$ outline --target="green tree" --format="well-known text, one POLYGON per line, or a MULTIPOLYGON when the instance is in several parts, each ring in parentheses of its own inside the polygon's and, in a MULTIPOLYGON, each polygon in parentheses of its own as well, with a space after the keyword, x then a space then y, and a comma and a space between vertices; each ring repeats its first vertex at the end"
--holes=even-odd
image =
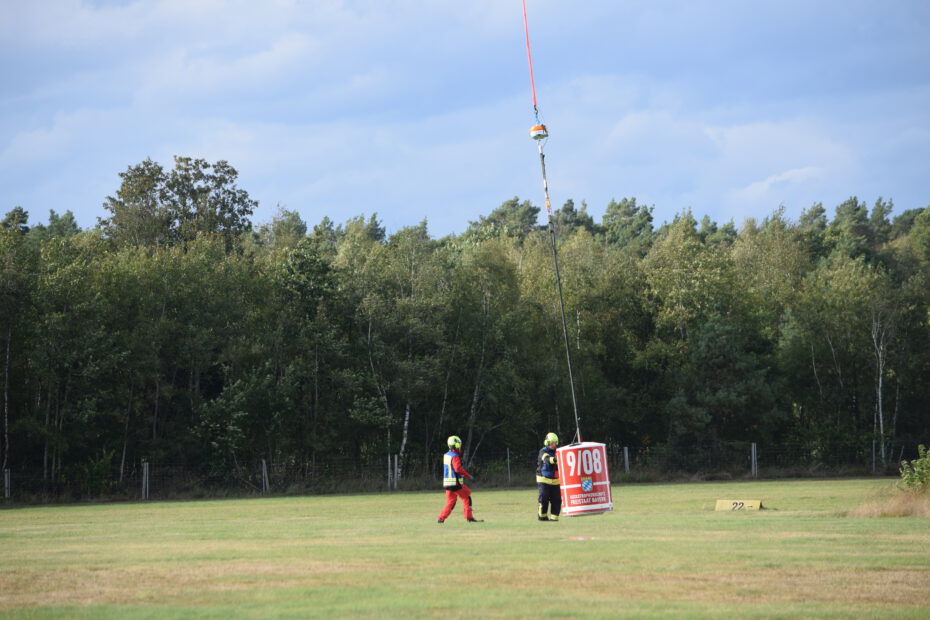
POLYGON ((894 211, 894 205, 892 200, 885 202, 880 196, 876 201, 870 214, 869 220, 870 228, 870 239, 873 251, 877 251, 890 240, 892 228, 892 226, 887 217, 894 211))
POLYGON ((698 323, 710 313, 725 310, 733 296, 737 294, 732 284, 732 271, 727 253, 719 248, 709 248, 703 245, 695 229, 695 221, 689 214, 685 214, 666 228, 663 237, 654 244, 644 262, 651 295, 656 305, 656 317, 658 329, 674 331, 680 340, 688 340, 689 327, 698 323))
POLYGON ((328 217, 324 217, 319 224, 316 225, 308 236, 314 246, 320 251, 331 258, 336 255, 337 248, 339 241, 342 236, 342 230, 335 227, 333 223, 328 217))
POLYGON ((570 199, 565 202, 561 209, 555 211, 552 216, 553 224, 557 238, 561 239, 571 235, 578 230, 584 230, 591 234, 597 234, 598 228, 593 219, 587 212, 587 206, 583 201, 580 209, 576 209, 573 200, 570 199))
POLYGON ((889 235, 890 240, 896 240, 907 235, 910 231, 918 214, 919 214, 925 209, 908 209, 897 215, 893 218, 891 228, 889 235))
POLYGON ((119 244, 154 246, 189 243, 201 235, 217 235, 223 238, 227 250, 231 248, 242 233, 251 230, 250 217, 258 203, 235 184, 239 173, 223 159, 211 165, 207 160, 175 156, 175 167, 167 173, 159 164, 148 159, 120 174, 122 182, 115 196, 108 197, 103 206, 113 215, 100 221, 100 225, 107 235, 119 244))
POLYGON ((322 304, 335 293, 336 287, 335 277, 330 262, 319 251, 309 239, 302 239, 287 255, 284 261, 281 284, 290 301, 298 308, 302 317, 311 320, 315 318, 322 304))
MULTIPOLYGON (((631 439, 643 440, 656 436, 651 417, 652 394, 650 390, 651 372, 640 364, 643 350, 653 328, 652 319, 647 308, 646 281, 640 262, 635 255, 598 241, 590 235, 580 232, 564 242, 559 248, 569 336, 584 434, 629 444, 631 439)), ((550 354, 560 361, 565 358, 557 304, 550 257, 543 270, 551 272, 538 294, 541 305, 549 310, 547 322, 552 333, 559 336, 552 341, 550 354)), ((566 370, 560 365, 553 370, 566 380, 566 370)), ((567 388, 563 379, 560 386, 564 394, 567 388)), ((570 403, 566 402, 563 407, 568 412, 570 403)))
POLYGON ((38 224, 32 227, 29 233, 30 239, 37 243, 56 237, 69 237, 81 232, 73 214, 70 210, 59 216, 53 208, 49 214, 49 218, 48 225, 44 225, 38 224))
POLYGON ((930 264, 930 205, 915 215, 911 229, 908 234, 905 244, 909 249, 910 254, 918 260, 924 269, 930 264))
POLYGON ((118 245, 155 246, 170 244, 175 236, 174 231, 176 216, 171 210, 167 202, 167 176, 161 165, 147 158, 139 164, 128 167, 126 171, 119 173, 121 183, 115 196, 108 196, 103 206, 111 215, 107 218, 100 220, 99 224, 106 236, 115 241, 118 245))
POLYGON ((200 234, 217 234, 223 237, 227 250, 241 233, 251 230, 250 217, 258 203, 249 197, 247 192, 237 187, 238 171, 222 159, 210 165, 206 160, 175 156, 175 164, 166 181, 167 200, 178 226, 178 233, 183 241, 191 241, 200 234))
POLYGON ((821 203, 815 203, 809 209, 802 211, 798 224, 798 228, 809 253, 814 260, 824 257, 828 253, 825 239, 828 222, 826 211, 821 203))
POLYGON ((63 239, 54 239, 42 245, 41 264, 36 278, 35 300, 38 317, 34 326, 35 333, 29 357, 36 374, 33 411, 40 415, 32 427, 39 437, 44 479, 54 484, 66 483, 86 458, 91 458, 104 446, 91 447, 92 437, 109 436, 115 420, 107 414, 105 403, 110 391, 108 380, 119 359, 113 355, 115 334, 106 323, 106 290, 100 277, 104 243, 92 230, 63 239))
POLYGON ((383 356, 378 365, 384 372, 391 400, 404 409, 400 422, 398 455, 402 466, 409 446, 412 424, 419 422, 424 425, 429 402, 435 385, 440 381, 439 369, 442 332, 438 319, 442 310, 442 301, 439 295, 441 275, 434 242, 429 238, 426 222, 422 221, 418 226, 403 228, 391 236, 384 248, 380 290, 385 293, 377 307, 381 314, 379 321, 383 356))
POLYGON ((383 316, 380 291, 384 262, 384 230, 374 214, 367 219, 361 216, 349 220, 343 228, 332 263, 339 276, 339 294, 344 303, 343 328, 348 335, 351 358, 343 378, 347 386, 342 405, 348 410, 351 424, 348 431, 354 433, 352 451, 359 455, 366 453, 372 445, 378 446, 378 454, 391 447, 390 434, 394 413, 389 401, 384 371, 379 367, 382 356, 382 344, 379 320, 383 316))
POLYGON ((877 403, 875 397, 877 360, 873 338, 876 305, 888 292, 881 284, 880 270, 867 264, 864 257, 851 258, 844 252, 836 252, 805 277, 797 302, 788 315, 780 344, 782 363, 794 388, 798 427, 803 429, 801 439, 821 448, 837 450, 871 434, 872 414, 877 403))
POLYGON ((259 238, 265 245, 275 249, 291 248, 297 245, 307 234, 307 225, 296 211, 290 211, 280 206, 271 223, 260 227, 258 231, 259 238))
POLYGON ((806 231, 798 228, 785 219, 783 210, 779 209, 758 228, 745 228, 731 247, 730 252, 736 272, 736 285, 746 301, 758 330, 773 343, 778 340, 778 330, 783 316, 787 309, 795 305, 804 277, 813 267, 806 231))
MULTIPOLYGON (((0 442, 0 469, 6 469, 10 460, 10 426, 11 408, 16 404, 11 393, 11 385, 15 385, 14 354, 21 347, 25 349, 25 332, 29 323, 27 315, 33 302, 34 278, 38 257, 26 242, 26 220, 22 216, 25 212, 15 210, 4 219, 4 225, 0 227, 0 346, 0 361, 3 398, 2 403, 2 438, 0 442)), ((19 381, 25 383, 25 375, 19 381)))
POLYGON ((346 301, 339 270, 334 264, 335 251, 311 236, 301 239, 296 246, 283 252, 268 250, 253 278, 257 302, 244 317, 246 327, 234 357, 233 365, 239 372, 229 375, 229 381, 244 380, 252 384, 259 375, 245 375, 257 366, 269 365, 261 373, 265 390, 272 391, 279 406, 274 415, 280 430, 279 436, 269 438, 261 453, 279 467, 287 466, 291 471, 307 471, 320 455, 333 450, 346 450, 346 438, 356 436, 345 404, 355 399, 356 375, 348 345, 353 309, 346 301))
POLYGON ((737 324, 737 315, 708 317, 695 332, 689 347, 689 356, 682 375, 688 402, 694 411, 701 411, 700 418, 707 421, 706 427, 679 428, 678 441, 737 440, 754 439, 771 443, 779 427, 784 421, 777 407, 778 400, 775 393, 777 385, 768 369, 765 341, 749 328, 751 323, 737 324))
POLYGON ((607 206, 603 221, 603 226, 607 242, 619 248, 628 248, 642 257, 647 252, 654 238, 652 207, 637 205, 635 197, 630 199, 624 198, 618 202, 612 199, 607 206))
POLYGON ((29 232, 28 219, 28 212, 21 207, 17 206, 5 215, 4 219, 0 223, 0 227, 7 230, 12 230, 24 235, 29 232))
POLYGON ((864 202, 860 202, 856 197, 851 197, 836 207, 835 217, 826 229, 826 239, 828 246, 834 250, 843 252, 853 258, 869 254, 871 246, 871 229, 868 210, 864 202))
POLYGON ((720 227, 707 216, 703 217, 701 223, 701 227, 698 232, 699 236, 706 245, 727 246, 732 244, 739 235, 732 220, 720 227))
POLYGON ((727 247, 703 245, 698 234, 694 218, 687 211, 663 229, 661 238, 655 242, 644 262, 645 271, 656 324, 654 337, 647 347, 646 355, 663 370, 667 401, 663 405, 670 446, 678 447, 700 438, 720 437, 727 416, 714 419, 714 408, 727 402, 731 412, 758 393, 760 364, 751 357, 759 351, 746 303, 737 286, 737 273, 727 247), (707 365, 709 359, 732 346, 744 346, 748 341, 753 343, 752 354, 745 358, 725 357, 723 364, 707 365), (725 398, 726 387, 720 385, 728 378, 738 377, 743 386, 741 395, 725 398), (705 391, 697 391, 695 382, 702 372, 706 383, 699 386, 705 391))
POLYGON ((501 432, 508 426, 517 424, 525 428, 518 420, 527 422, 535 417, 530 408, 531 387, 524 373, 528 360, 521 355, 525 350, 520 347, 530 341, 525 332, 529 318, 520 296, 516 257, 520 239, 512 238, 491 241, 468 248, 462 257, 461 268, 452 303, 462 311, 460 370, 462 378, 459 395, 461 408, 457 420, 462 432, 465 461, 471 463, 483 443, 495 432, 501 432))
POLYGON ((479 240, 498 239, 504 237, 512 237, 522 240, 532 231, 539 229, 538 218, 540 209, 534 206, 528 201, 519 202, 519 198, 515 197, 504 202, 487 216, 480 216, 479 222, 470 222, 469 227, 463 235, 467 238, 472 238, 479 240))

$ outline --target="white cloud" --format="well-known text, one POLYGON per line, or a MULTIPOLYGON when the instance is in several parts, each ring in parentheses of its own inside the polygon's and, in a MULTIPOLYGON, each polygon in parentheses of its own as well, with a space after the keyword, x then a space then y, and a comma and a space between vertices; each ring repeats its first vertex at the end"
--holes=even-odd
POLYGON ((94 134, 87 131, 88 126, 101 130, 102 113, 94 110, 78 109, 56 114, 48 125, 23 129, 13 134, 0 151, 0 169, 18 171, 55 162, 65 161, 73 157, 75 152, 91 147, 87 140, 94 134))
POLYGON ((633 76, 588 76, 557 87, 557 96, 549 100, 551 142, 547 146, 553 200, 557 204, 568 198, 588 201, 589 211, 598 218, 611 198, 636 196, 641 203, 656 205, 656 222, 666 221, 689 207, 699 216, 706 213, 723 222, 732 218, 738 222, 747 217, 764 217, 783 204, 795 215, 815 201, 834 199, 830 187, 846 185, 845 194, 858 191, 852 186, 863 166, 862 122, 855 130, 840 120, 796 113, 771 105, 728 110, 721 106, 696 106, 687 83, 661 82, 633 76), (558 122, 567 119, 567 128, 558 122))
MULTIPOLYGON (((526 131, 533 122, 519 3, 484 0, 454 3, 431 0, 331 0, 256 2, 248 0, 46 0, 0 3, 0 65, 9 78, 0 88, 0 177, 10 199, 43 214, 46 202, 74 204, 80 224, 91 225, 103 196, 115 190, 118 172, 148 156, 168 166, 174 154, 230 161, 240 172, 240 183, 271 212, 276 201, 302 211, 310 223, 325 214, 336 220, 375 210, 395 227, 417 223, 425 214, 437 234, 457 231, 514 195, 542 204, 538 158, 526 131)), ((610 198, 628 196, 655 206, 658 223, 688 207, 719 220, 766 215, 782 203, 798 212, 813 202, 893 195, 900 209, 926 202, 930 87, 918 56, 902 57, 903 42, 889 58, 874 58, 883 75, 842 74, 844 65, 814 81, 796 82, 797 76, 818 73, 807 60, 821 52, 838 58, 861 42, 833 33, 831 12, 805 7, 808 22, 796 26, 779 3, 763 3, 753 10, 674 4, 679 16, 663 17, 668 11, 607 2, 570 5, 554 0, 535 0, 528 6, 540 109, 550 131, 547 160, 553 203, 587 200, 590 213, 598 219, 610 198), (783 18, 784 41, 803 41, 813 47, 793 57, 781 42, 750 41, 758 20, 746 16, 754 11, 783 18), (924 84, 885 85, 896 75, 924 84), (752 58, 732 57, 741 45, 752 58), (902 186, 912 197, 899 201, 902 186)), ((881 20, 873 20, 875 41, 882 37, 881 20)), ((906 31, 913 50, 927 47, 906 31)), ((850 10, 860 16, 868 12, 858 5, 850 10)), ((868 50, 887 52, 873 41, 868 50)))
POLYGON ((727 202, 739 205, 756 205, 760 203, 773 204, 773 201, 778 200, 780 188, 776 186, 801 184, 813 179, 821 178, 823 174, 822 169, 815 167, 806 167, 788 170, 768 177, 760 181, 754 182, 742 188, 728 191, 726 198, 727 202))
POLYGON ((834 198, 824 194, 828 186, 850 183, 855 179, 860 166, 859 144, 844 132, 844 127, 825 120, 815 124, 808 120, 792 119, 778 122, 769 121, 724 127, 708 127, 708 134, 717 146, 716 157, 700 171, 705 180, 694 195, 696 208, 703 212, 713 209, 719 213, 721 220, 734 219, 738 223, 747 217, 764 217, 783 204, 791 216, 795 216, 815 202, 834 198))
POLYGON ((165 54, 150 57, 139 70, 140 85, 136 95, 140 101, 176 100, 191 96, 199 97, 207 95, 227 97, 234 93, 253 93, 264 85, 286 80, 302 67, 313 62, 313 54, 320 47, 312 38, 299 33, 285 32, 260 49, 229 57, 230 53, 206 52, 186 47, 178 47, 165 54))

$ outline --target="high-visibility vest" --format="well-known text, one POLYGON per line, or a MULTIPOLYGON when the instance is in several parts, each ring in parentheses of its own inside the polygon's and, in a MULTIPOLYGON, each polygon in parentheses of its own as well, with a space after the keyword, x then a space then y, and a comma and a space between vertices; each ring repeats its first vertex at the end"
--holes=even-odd
POLYGON ((547 447, 545 447, 540 450, 537 461, 537 475, 536 477, 537 483, 552 485, 560 485, 559 471, 555 451, 547 447))
POLYGON ((458 455, 455 452, 451 450, 443 455, 443 468, 442 475, 444 488, 452 488, 462 486, 462 479, 455 470, 452 463, 454 457, 458 455))

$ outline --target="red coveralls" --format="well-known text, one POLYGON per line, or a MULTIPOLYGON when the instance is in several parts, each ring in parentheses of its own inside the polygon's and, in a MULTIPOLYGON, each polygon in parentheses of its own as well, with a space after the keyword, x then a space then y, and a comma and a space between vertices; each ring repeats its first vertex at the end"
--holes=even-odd
POLYGON ((472 509, 471 492, 469 488, 462 483, 462 478, 473 478, 462 466, 459 454, 453 447, 444 455, 443 472, 443 481, 446 497, 446 504, 438 518, 440 522, 444 521, 451 513, 458 499, 462 497, 465 519, 470 521, 474 518, 472 509))

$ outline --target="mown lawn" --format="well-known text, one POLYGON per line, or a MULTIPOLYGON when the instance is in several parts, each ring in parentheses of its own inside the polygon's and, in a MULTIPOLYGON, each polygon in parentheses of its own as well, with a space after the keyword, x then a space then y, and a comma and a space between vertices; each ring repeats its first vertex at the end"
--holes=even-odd
POLYGON ((435 523, 444 498, 441 492, 423 493, 37 507, 0 510, 0 618, 100 618, 539 617, 830 618, 930 618, 930 520, 923 518, 849 518, 845 512, 892 492, 893 479, 858 479, 634 485, 614 486, 615 512, 542 524, 535 519, 535 489, 474 491, 476 515, 486 523, 464 523, 460 506, 444 525, 435 523), (714 512, 715 499, 762 499, 767 509, 759 512, 714 512))

